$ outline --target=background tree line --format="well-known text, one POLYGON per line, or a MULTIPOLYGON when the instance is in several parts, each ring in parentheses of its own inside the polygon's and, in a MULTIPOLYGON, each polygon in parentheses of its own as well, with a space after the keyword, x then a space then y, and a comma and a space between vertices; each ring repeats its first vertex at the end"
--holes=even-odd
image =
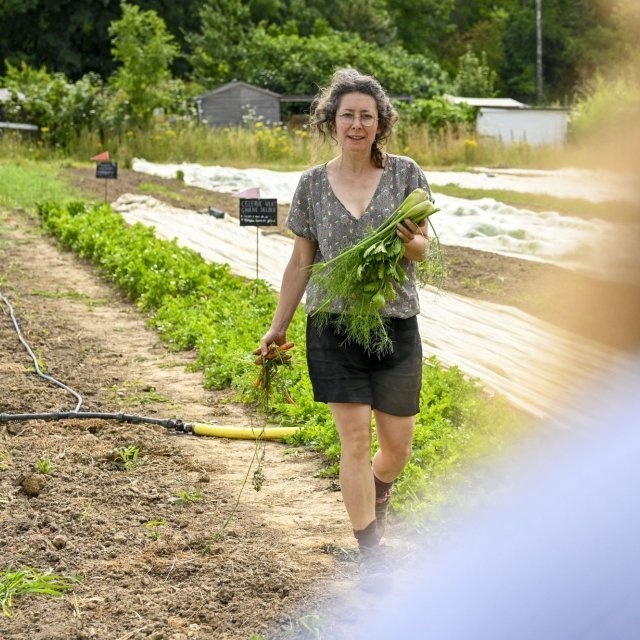
MULTIPOLYGON (((210 88, 236 77, 282 93, 313 93, 319 83, 323 83, 337 64, 357 64, 364 71, 376 73, 390 91, 430 98, 445 86, 461 91, 474 89, 531 102, 535 101, 535 0, 237 0, 138 0, 134 3, 143 11, 154 11, 164 24, 176 50, 169 69, 174 77, 210 88), (485 84, 477 86, 479 68, 485 84)), ((122 63, 112 55, 111 24, 124 16, 120 0, 57 0, 1 0, 0 5, 0 57, 15 67, 23 62, 36 69, 44 65, 51 72, 60 72, 75 81, 92 72, 106 81, 122 63)), ((629 14, 638 3, 615 0, 543 0, 542 20, 545 102, 572 103, 576 92, 597 71, 624 59, 638 34, 629 32, 629 14)))
MULTIPOLYGON (((414 96, 412 105, 399 104, 405 124, 429 127, 429 135, 461 131, 475 118, 475 110, 463 105, 452 105, 442 98, 444 92, 475 96, 509 95, 532 104, 535 100, 535 0, 293 0, 185 0, 179 3, 162 0, 140 0, 136 3, 100 0, 88 3, 77 0, 0 0, 0 51, 5 63, 0 85, 12 90, 11 100, 0 104, 0 120, 38 123, 47 144, 70 150, 86 132, 97 132, 102 140, 150 128, 157 112, 171 115, 172 121, 194 122, 194 96, 236 78, 285 94, 313 94, 329 80, 336 67, 349 65, 376 76, 390 93, 414 96)), ((544 102, 574 105, 575 130, 597 128, 612 112, 640 106, 637 41, 640 34, 640 4, 635 0, 543 0, 544 102)), ((309 109, 304 102, 292 108, 309 109)))

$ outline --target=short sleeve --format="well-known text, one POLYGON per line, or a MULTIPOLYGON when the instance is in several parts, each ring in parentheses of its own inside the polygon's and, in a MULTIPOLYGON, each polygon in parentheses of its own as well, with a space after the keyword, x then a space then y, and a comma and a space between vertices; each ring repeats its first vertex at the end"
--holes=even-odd
POLYGON ((414 160, 409 158, 409 166, 408 177, 409 186, 407 196, 414 188, 423 188, 428 192, 430 201, 434 201, 431 189, 427 179, 423 171, 420 167, 414 160))
POLYGON ((296 188, 288 215, 285 222, 286 226, 296 235, 313 241, 317 241, 317 233, 315 217, 311 199, 311 179, 309 173, 304 173, 301 178, 296 188))

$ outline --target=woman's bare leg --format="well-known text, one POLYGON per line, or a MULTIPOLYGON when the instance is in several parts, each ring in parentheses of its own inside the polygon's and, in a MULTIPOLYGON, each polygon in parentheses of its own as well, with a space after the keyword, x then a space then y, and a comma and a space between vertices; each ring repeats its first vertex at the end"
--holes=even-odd
POLYGON ((415 416, 395 416, 376 410, 374 411, 379 448, 374 457, 372 465, 373 472, 378 479, 387 483, 394 481, 400 474, 410 459, 415 422, 415 416))
POLYGON ((371 455, 371 407, 365 404, 347 403, 330 403, 329 406, 334 418, 341 442, 340 483, 343 500, 354 531, 362 531, 375 520, 375 492, 370 463, 371 455))

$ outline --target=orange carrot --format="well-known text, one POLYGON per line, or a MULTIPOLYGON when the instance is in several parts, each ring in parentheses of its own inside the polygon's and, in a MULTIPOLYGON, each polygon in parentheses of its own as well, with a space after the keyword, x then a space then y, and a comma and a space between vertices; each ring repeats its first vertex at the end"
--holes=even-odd
POLYGON ((293 399, 288 391, 288 390, 285 389, 284 392, 285 398, 289 404, 294 405, 292 406, 297 406, 297 405, 293 399))

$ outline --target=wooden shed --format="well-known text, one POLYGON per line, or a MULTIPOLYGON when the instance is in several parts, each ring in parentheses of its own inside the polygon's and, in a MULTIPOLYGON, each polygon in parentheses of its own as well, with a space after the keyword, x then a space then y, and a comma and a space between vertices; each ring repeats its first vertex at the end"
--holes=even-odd
POLYGON ((211 126, 240 126, 243 122, 242 117, 250 110, 259 118, 265 122, 272 123, 280 121, 280 94, 240 81, 232 81, 213 90, 196 97, 196 101, 199 121, 207 123, 211 126))

